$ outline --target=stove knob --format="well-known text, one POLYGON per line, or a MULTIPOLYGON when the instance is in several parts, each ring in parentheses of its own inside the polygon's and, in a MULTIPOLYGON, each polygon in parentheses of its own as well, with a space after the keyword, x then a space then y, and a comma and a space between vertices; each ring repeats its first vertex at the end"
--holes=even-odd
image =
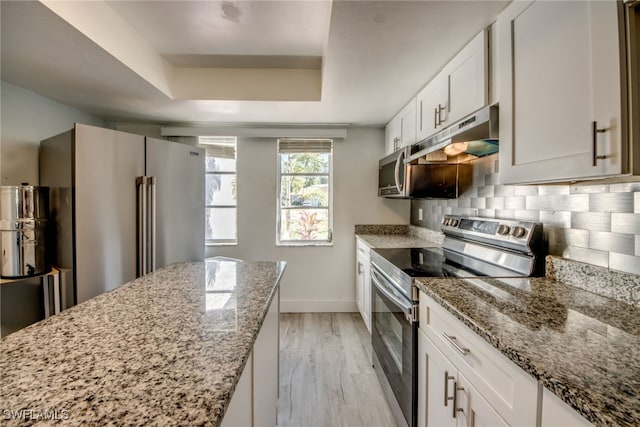
POLYGON ((513 231, 512 235, 517 238, 521 238, 525 236, 526 232, 526 230, 522 227, 515 227, 513 231))
POLYGON ((457 227, 460 221, 458 220, 460 219, 453 219, 451 222, 451 226, 453 227, 457 227))
POLYGON ((447 218, 443 218, 442 220, 442 224, 445 225, 447 225, 447 218))
POLYGON ((510 231, 510 227, 506 225, 502 224, 498 227, 497 233, 501 235, 508 235, 510 231))

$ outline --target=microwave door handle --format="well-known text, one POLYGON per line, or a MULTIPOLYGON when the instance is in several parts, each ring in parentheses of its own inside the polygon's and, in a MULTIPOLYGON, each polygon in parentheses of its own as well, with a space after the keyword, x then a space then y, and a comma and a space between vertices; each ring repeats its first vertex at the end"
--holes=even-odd
POLYGON ((395 170, 395 181, 396 187, 399 192, 403 191, 404 184, 400 182, 400 171, 402 166, 403 168, 404 164, 404 156, 405 156, 404 152, 405 151, 401 152, 396 161, 395 170))

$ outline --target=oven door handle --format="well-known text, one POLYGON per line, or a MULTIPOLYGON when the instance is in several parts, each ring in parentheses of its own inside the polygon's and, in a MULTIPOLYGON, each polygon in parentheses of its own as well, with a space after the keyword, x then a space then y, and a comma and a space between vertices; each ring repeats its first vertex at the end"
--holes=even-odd
POLYGON ((410 314, 413 307, 411 303, 404 302, 400 297, 396 295, 391 291, 383 284, 384 279, 375 269, 371 269, 371 277, 374 284, 377 290, 386 297, 399 307, 403 309, 406 314, 410 314))

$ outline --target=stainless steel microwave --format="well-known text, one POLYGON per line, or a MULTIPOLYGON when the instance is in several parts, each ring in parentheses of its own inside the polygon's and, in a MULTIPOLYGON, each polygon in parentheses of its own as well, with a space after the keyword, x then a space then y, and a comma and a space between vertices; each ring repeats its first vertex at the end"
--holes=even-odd
POLYGON ((411 154, 411 147, 404 147, 391 154, 386 156, 379 161, 378 195, 382 197, 395 198, 408 198, 407 192, 408 186, 406 180, 407 176, 404 162, 411 154))
POLYGON ((388 198, 457 198, 459 191, 459 174, 466 175, 467 166, 463 164, 447 163, 410 164, 404 162, 411 156, 411 146, 400 149, 391 154, 379 160, 378 189, 378 196, 388 198))

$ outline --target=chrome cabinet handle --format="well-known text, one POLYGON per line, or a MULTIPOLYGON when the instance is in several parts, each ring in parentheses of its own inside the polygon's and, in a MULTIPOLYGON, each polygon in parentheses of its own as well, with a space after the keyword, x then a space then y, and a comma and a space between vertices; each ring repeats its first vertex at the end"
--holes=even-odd
POLYGON ((458 387, 457 382, 454 382, 453 404, 452 407, 452 416, 453 418, 457 418, 457 412, 463 412, 465 411, 461 408, 457 408, 457 392, 460 391, 464 391, 464 387, 458 387))
POLYGON ((442 334, 445 339, 460 353, 464 356, 467 356, 470 352, 469 348, 464 348, 459 345, 456 340, 456 336, 450 336, 443 332, 442 334))
POLYGON ((434 128, 438 126, 439 124, 439 114, 437 106, 434 110, 434 128))
POLYGON ((438 104, 438 123, 441 124, 446 121, 446 114, 443 120, 442 115, 443 110, 446 113, 446 106, 447 105, 443 106, 440 104, 438 104))
POLYGON ((448 384, 449 380, 453 380, 456 378, 454 377, 449 375, 447 370, 444 373, 444 406, 447 407, 448 405, 448 401, 450 400, 454 400, 456 396, 451 396, 451 398, 448 394, 448 384))
POLYGON ((606 128, 597 128, 597 121, 593 121, 592 124, 592 166, 597 166, 597 160, 605 159, 609 156, 605 155, 597 155, 597 133, 604 133, 609 130, 606 128))
POLYGON ((362 263, 358 263, 358 274, 363 274, 364 271, 364 267, 362 263))

